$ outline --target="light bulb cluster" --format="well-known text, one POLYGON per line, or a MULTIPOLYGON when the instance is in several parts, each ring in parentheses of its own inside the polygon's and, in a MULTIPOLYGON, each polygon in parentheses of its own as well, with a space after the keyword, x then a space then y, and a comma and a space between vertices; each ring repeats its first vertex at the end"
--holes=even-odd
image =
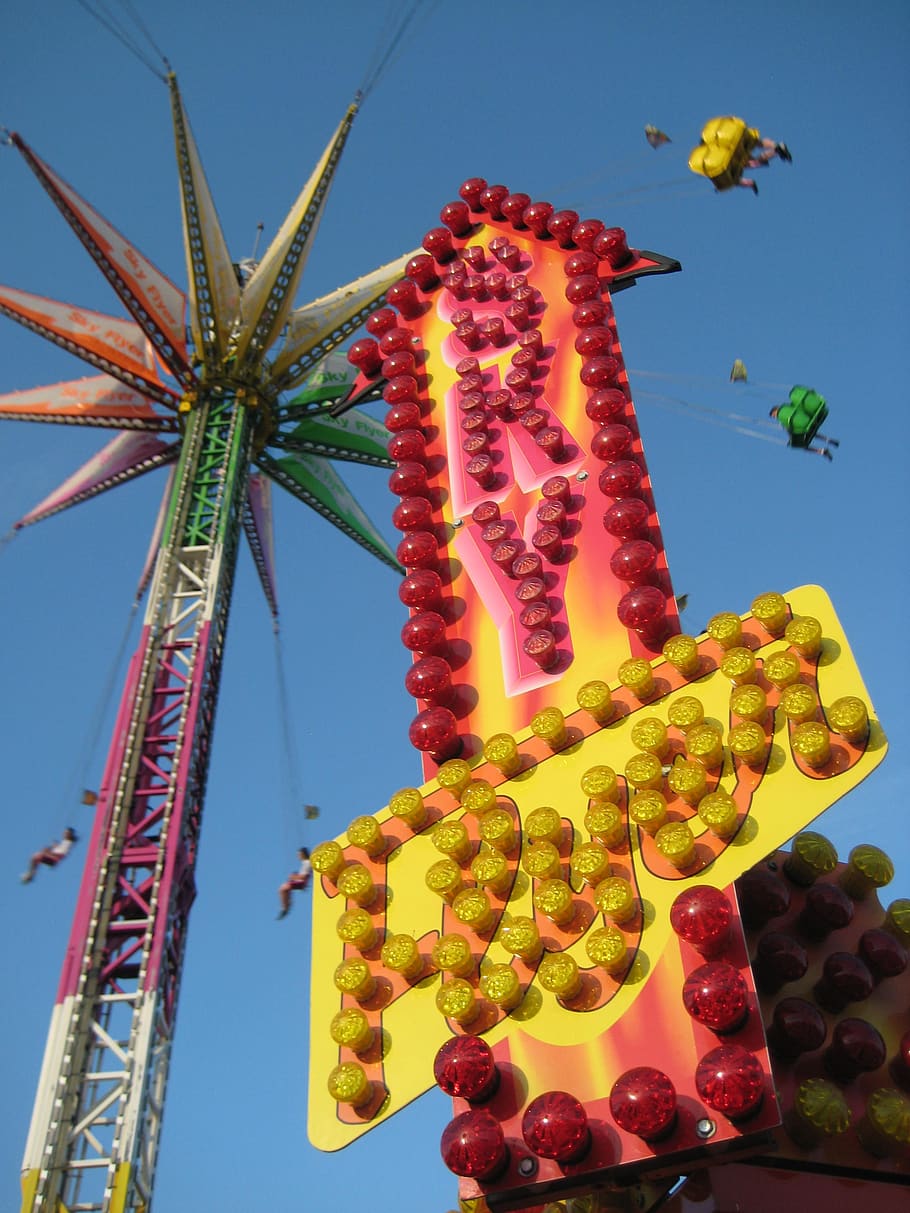
POLYGON ((785 1113, 778 1150, 798 1158, 828 1158, 834 1149, 843 1175, 900 1170, 910 1141, 910 1035, 900 1033, 910 1001, 910 900, 898 899, 883 910, 876 895, 895 874, 891 861, 879 848, 865 844, 853 848, 846 862, 839 862, 835 848, 824 836, 809 830, 795 837, 790 852, 781 852, 744 874, 736 884, 739 903, 750 940, 759 999, 772 1058, 774 1081, 785 1113))

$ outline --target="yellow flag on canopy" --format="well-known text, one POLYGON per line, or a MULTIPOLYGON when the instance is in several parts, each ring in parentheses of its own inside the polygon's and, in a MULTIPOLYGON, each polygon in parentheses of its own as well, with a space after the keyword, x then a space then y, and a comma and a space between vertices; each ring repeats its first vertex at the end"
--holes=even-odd
POLYGON ((747 370, 742 360, 736 359, 731 367, 730 378, 730 382, 747 382, 747 370))

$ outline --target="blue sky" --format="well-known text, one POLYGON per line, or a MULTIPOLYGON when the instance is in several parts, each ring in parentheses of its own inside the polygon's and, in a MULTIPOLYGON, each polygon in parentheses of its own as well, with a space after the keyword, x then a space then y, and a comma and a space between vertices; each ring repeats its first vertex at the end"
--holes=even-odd
MULTIPOLYGON (((910 12, 901 0, 777 2, 741 3, 552 3, 504 1, 488 8, 426 4, 355 124, 299 298, 313 298, 417 245, 465 177, 478 175, 627 229, 631 243, 679 258, 683 274, 645 281, 618 297, 616 310, 677 592, 690 594, 685 626, 695 632, 718 610, 745 611, 757 593, 817 581, 833 598, 892 748, 883 766, 819 825, 845 855, 857 841, 873 841, 891 852, 899 872, 882 899, 910 895, 905 618, 908 420, 905 362, 910 300, 907 229, 910 12), (795 382, 826 394, 840 448, 833 464, 735 433, 644 395, 645 391, 762 418, 795 382), (709 116, 734 112, 791 146, 793 165, 776 162, 759 175, 760 197, 739 190, 720 196, 686 170, 687 154, 709 116), (674 139, 655 153, 641 134, 650 121, 674 139), (734 357, 748 364, 749 388, 727 384, 734 357)), ((341 1155, 320 1155, 305 1142, 309 907, 275 924, 275 891, 299 842, 331 836, 419 775, 406 733, 411 714, 395 576, 290 498, 278 503, 278 578, 293 727, 304 798, 323 806, 319 822, 304 825, 285 774, 271 625, 249 558, 242 557, 228 645, 156 1195, 158 1210, 216 1207, 225 1213, 304 1205, 444 1210, 455 1204, 455 1184, 436 1152, 449 1103, 434 1093, 341 1155)), ((98 779, 107 740, 86 754, 145 553, 162 482, 153 476, 24 532, 0 554, 0 621, 5 689, 1 752, 7 823, 0 891, 4 1021, 1 1174, 14 1185, 84 852, 24 890, 16 879, 29 853, 71 824, 89 832, 77 789, 98 779)), ((272 0, 260 6, 160 0, 145 19, 177 72, 229 244, 237 256, 249 254, 259 220, 274 232, 390 30, 392 5, 345 2, 319 6, 272 0)), ((185 280, 167 90, 75 3, 53 0, 6 13, 0 56, 0 123, 19 131, 48 162, 179 283, 185 280)), ((13 149, 0 147, 0 281, 118 315, 119 304, 13 149)), ((105 441, 98 431, 4 424, 0 527, 3 531, 105 441)), ((7 321, 0 328, 0 393, 82 375, 83 366, 7 321)), ((343 473, 392 542, 384 472, 343 473)))

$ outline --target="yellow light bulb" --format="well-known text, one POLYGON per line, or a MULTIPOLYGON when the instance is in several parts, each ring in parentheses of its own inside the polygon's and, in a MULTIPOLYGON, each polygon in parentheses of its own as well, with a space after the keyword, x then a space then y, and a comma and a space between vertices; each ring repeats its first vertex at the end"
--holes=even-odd
POLYGON ((585 815, 584 822, 585 827, 594 839, 606 847, 614 849, 622 845, 626 838, 625 826, 622 813, 618 807, 612 804, 594 804, 585 815))
POLYGON ((472 780, 463 791, 461 797, 461 804, 467 813, 479 817, 485 813, 497 807, 496 791, 488 781, 482 780, 472 780))
POLYGON ((585 946, 586 954, 593 964, 614 975, 623 972, 628 966, 628 950, 624 934, 616 926, 608 926, 591 931, 586 939, 585 946))
POLYGON ((608 684, 599 680, 593 680, 584 684, 579 690, 576 697, 578 705, 590 714, 598 724, 607 724, 613 717, 615 709, 612 700, 612 696, 608 684))
POLYGON ((817 697, 812 687, 802 682, 795 682, 785 687, 780 693, 779 704, 786 718, 794 724, 799 724, 815 719, 818 702, 817 697))
POLYGON ((536 888, 533 895, 533 903, 537 911, 558 925, 567 926, 575 916, 575 908, 572 889, 563 879, 552 878, 542 881, 536 888))
POLYGON ((471 930, 479 933, 487 930, 494 924, 495 916, 488 896, 482 888, 467 888, 456 896, 452 904, 453 913, 460 923, 471 930))
POLYGON ((686 735, 685 742, 689 757, 701 763, 708 769, 713 769, 721 765, 723 761, 723 739, 720 730, 715 726, 708 723, 703 723, 690 729, 686 735))
POLYGON ((618 671, 618 681, 638 698, 643 700, 649 697, 654 691, 654 684, 653 671, 650 663, 640 658, 630 658, 621 664, 618 671))
POLYGON ((857 1127, 857 1135, 867 1151, 875 1156, 884 1158, 893 1153, 902 1152, 910 1142, 910 1098, 895 1088, 878 1088, 872 1092, 867 1101, 865 1116, 857 1127))
POLYGON ((581 791, 589 800, 597 804, 608 803, 614 803, 618 800, 620 791, 615 772, 611 767, 604 765, 599 765, 590 768, 583 773, 580 782, 581 791))
POLYGON ((317 875, 325 877, 334 882, 345 866, 346 862, 343 850, 336 841, 325 841, 314 848, 309 859, 314 871, 317 875))
POLYGON ((631 743, 644 752, 652 754, 660 758, 666 754, 669 745, 666 727, 661 720, 655 717, 647 717, 635 723, 632 727, 630 733, 631 743))
POLYGON ((552 750, 556 751, 564 747, 567 741, 567 734, 564 715, 559 708, 551 706, 536 712, 532 718, 530 726, 532 733, 546 743, 552 750))
POLYGON ((443 1016, 456 1022, 462 1026, 470 1024, 477 1016, 480 1009, 473 986, 467 981, 461 978, 453 978, 443 982, 436 996, 436 1007, 443 1016))
POLYGON ((693 696, 681 696, 671 703, 668 710, 668 719, 671 725, 685 733, 689 728, 702 723, 704 719, 704 709, 700 700, 693 696))
POLYGON ((762 688, 753 683, 734 686, 730 695, 730 711, 744 721, 753 721, 760 724, 764 722, 767 714, 767 696, 762 688))
POLYGON ((798 656, 788 650, 780 650, 763 658, 762 669, 763 675, 770 684, 781 691, 799 680, 801 668, 798 656))
POLYGON ((512 967, 506 964, 495 964, 486 970, 480 979, 480 989, 486 998, 501 1009, 507 1011, 514 1009, 522 1000, 523 995, 519 978, 512 967))
POLYGON ((825 711, 830 729, 853 743, 864 740, 869 731, 869 718, 866 706, 862 700, 853 696, 847 696, 836 699, 825 711))
POLYGON ((333 1017, 330 1026, 330 1034, 333 1041, 340 1047, 346 1047, 359 1054, 369 1049, 374 1039, 374 1031, 363 1011, 357 1008, 344 1008, 333 1017))
POLYGON ((736 686, 753 683, 757 677, 755 657, 751 649, 740 646, 735 646, 727 650, 720 662, 720 672, 736 686))
POLYGON ((665 642, 662 652, 665 659, 681 674, 685 677, 690 677, 698 672, 700 662, 697 642, 694 637, 683 634, 679 634, 670 638, 665 642))
POLYGON ((370 1000, 376 988, 376 981, 366 961, 361 958, 349 958, 341 963, 336 969, 333 978, 336 989, 343 994, 352 996, 361 1002, 370 1000))
POLYGON ((386 842, 383 836, 379 823, 373 815, 362 815, 355 818, 349 825, 346 832, 349 843, 353 846, 364 851, 372 858, 378 857, 386 849, 386 842))
POLYGON ((383 944, 381 951, 381 961, 386 968, 410 981, 419 978, 424 971, 425 963, 420 953, 416 940, 409 934, 392 934, 383 944))
POLYGON ((833 844, 823 835, 810 831, 803 831, 794 838, 791 851, 783 866, 785 873, 796 884, 808 887, 819 877, 833 872, 837 864, 837 852, 833 844))
POLYGON ((725 791, 718 789, 702 798, 698 805, 698 816, 707 828, 719 838, 726 839, 734 833, 738 824, 738 810, 735 800, 725 791))
POLYGON ((888 855, 880 849, 870 844, 858 844, 849 854, 847 866, 838 878, 841 886, 853 900, 863 900, 869 893, 890 883, 894 875, 894 866, 888 855))
POLYGON ((339 891, 346 899, 351 900, 361 907, 369 906, 376 898, 377 891, 368 869, 360 863, 351 863, 339 875, 336 882, 339 891))
POLYGON ((480 837, 492 847, 505 854, 513 850, 516 841, 514 824, 511 814, 505 809, 496 808, 491 810, 482 817, 479 824, 480 837))
POLYGON ((663 785, 663 772, 661 760, 657 756, 645 753, 641 753, 633 756, 625 765, 624 772, 627 781, 632 788, 639 791, 647 789, 660 789, 663 785))
POLYGON ((472 851, 472 843, 466 827, 461 820, 444 819, 437 824, 432 833, 432 841, 434 846, 446 857, 460 863, 468 860, 472 851))
POLYGON ((500 942, 506 951, 528 962, 534 961, 540 954, 542 947, 539 930, 533 919, 525 916, 515 916, 501 931, 500 942))
POLYGON ((448 902, 452 901, 457 893, 464 887, 462 873, 457 863, 450 859, 443 859, 433 864, 427 871, 425 881, 428 888, 448 902))
POLYGON ((629 817, 646 833, 653 836, 664 823, 667 816, 667 805, 664 795, 655 789, 646 789, 631 797, 629 804, 629 817))
POLYGON ((507 891, 511 882, 512 876, 509 865, 504 855, 499 850, 486 850, 477 856, 471 863, 471 869, 472 875, 477 884, 496 893, 503 893, 507 891))
POLYGON ((547 841, 558 847, 562 843, 563 833, 563 824, 561 816, 554 808, 543 806, 530 811, 525 821, 525 833, 532 842, 543 840, 547 841))
POLYGON ((707 783, 706 771, 702 764, 694 760, 677 760, 671 767, 667 777, 667 785, 670 791, 689 805, 696 806, 706 793, 707 783))
POLYGON ((508 779, 519 772, 521 768, 521 757, 514 737, 508 733, 497 733, 488 739, 484 746, 483 751, 485 759, 497 768, 508 779))
POLYGON ((783 633, 787 622, 787 602, 781 594, 774 592, 768 592, 757 597, 752 603, 751 612, 756 621, 772 636, 778 636, 783 633))
POLYGON ((901 941, 905 947, 910 947, 910 899, 900 898, 891 902, 887 908, 882 928, 888 931, 901 941))
POLYGON ((819 1078, 811 1078, 802 1082, 797 1088, 791 1113, 785 1120, 787 1130, 797 1143, 810 1148, 818 1144, 826 1138, 831 1138, 846 1132, 852 1121, 852 1112, 843 1094, 834 1083, 819 1078))
POLYGON ((437 782, 439 787, 452 793, 456 800, 460 799, 461 793, 471 780, 472 774, 470 765, 464 759, 450 759, 443 763, 437 771, 437 782))
POLYGON ((827 727, 819 722, 809 721, 798 725, 793 730, 791 736, 791 748, 809 767, 818 768, 823 766, 830 760, 830 737, 827 727))
POLYGON ((597 841, 578 844, 574 849, 571 856, 570 866, 573 879, 580 880, 589 885, 595 886, 602 880, 611 875, 612 870, 609 856, 603 846, 597 841))
POLYGON ((602 881, 595 889, 594 898, 600 912, 617 925, 621 925, 633 918, 637 910, 636 898, 632 885, 622 877, 612 876, 602 881))
POLYGON ((731 751, 736 758, 750 765, 758 765, 764 762, 767 750, 767 740, 764 729, 761 725, 753 721, 746 720, 734 725, 731 729, 728 736, 728 744, 731 751))
POLYGON ((695 860, 695 840, 690 826, 684 821, 675 821, 666 823, 659 828, 654 836, 656 849, 669 864, 678 869, 684 869, 692 865, 695 860))
POLYGON ((818 656, 822 647, 822 631, 820 622, 816 618, 809 616, 805 616, 798 619, 792 619, 786 626, 784 632, 784 639, 802 656, 810 659, 818 656))
POLYGON ((577 963, 570 954, 564 952, 547 955, 542 959, 537 972, 537 980, 541 987, 559 998, 571 999, 580 991, 581 977, 577 963))
POLYGON ((377 938, 375 925, 369 914, 364 910, 358 909, 347 911, 340 916, 336 925, 336 932, 343 943, 352 945, 362 952, 370 951, 375 944, 377 938))
POLYGON ((522 857, 522 866, 525 872, 533 879, 541 880, 560 877, 562 870, 559 852, 553 844, 545 840, 540 840, 525 848, 522 857))
POLYGON ((417 788, 404 788, 394 793, 389 802, 389 808, 392 815, 403 822, 411 829, 416 831, 423 825, 426 818, 426 809, 422 795, 417 788))
POLYGON ((431 955, 434 966, 441 971, 450 973, 458 977, 467 977, 474 971, 475 963, 471 945, 466 936, 455 932, 443 934, 432 947, 431 955))
POLYGON ((370 1102, 373 1096, 373 1087, 362 1066, 354 1062, 345 1062, 333 1068, 329 1076, 327 1085, 330 1096, 337 1102, 359 1108, 370 1102))
POLYGON ((738 615, 726 611, 715 615, 708 622, 705 633, 725 650, 741 645, 742 637, 742 622, 738 615))

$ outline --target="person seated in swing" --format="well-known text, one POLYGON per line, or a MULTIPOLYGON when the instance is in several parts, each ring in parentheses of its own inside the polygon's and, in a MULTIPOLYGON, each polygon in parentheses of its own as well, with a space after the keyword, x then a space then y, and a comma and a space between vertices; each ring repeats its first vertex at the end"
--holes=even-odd
POLYGON ((288 876, 287 880, 279 887, 280 909, 278 916, 279 920, 283 919, 290 911, 292 891, 306 889, 310 881, 312 872, 309 849, 302 845, 298 851, 299 866, 297 871, 288 876))
POLYGON ((32 855, 28 869, 21 875, 21 881, 26 884, 32 881, 40 865, 55 867, 67 856, 73 845, 79 838, 74 828, 68 827, 63 834, 62 839, 53 843, 32 855))
POLYGON ((789 403, 771 408, 770 417, 778 421, 787 433, 789 446, 820 455, 831 461, 833 456, 829 447, 838 447, 839 441, 820 434, 820 428, 829 413, 825 399, 813 389, 796 385, 790 392, 789 403), (821 442, 821 446, 812 445, 816 438, 821 442))

